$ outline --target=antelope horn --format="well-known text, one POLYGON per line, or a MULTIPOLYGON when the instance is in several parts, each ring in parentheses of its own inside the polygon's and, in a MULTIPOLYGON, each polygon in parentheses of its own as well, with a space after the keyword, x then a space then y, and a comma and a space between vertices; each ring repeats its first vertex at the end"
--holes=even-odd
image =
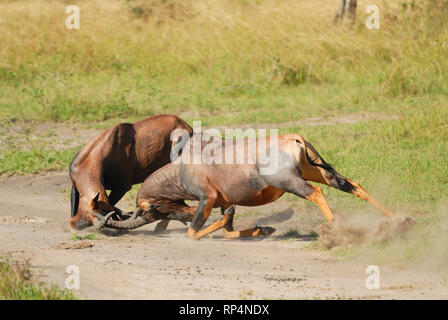
MULTIPOLYGON (((94 223, 97 229, 99 230, 105 227, 114 229, 127 230, 135 229, 144 225, 157 221, 152 215, 138 216, 134 213, 132 217, 125 220, 120 221, 109 219, 118 212, 113 211, 104 216, 95 213, 92 213, 97 217, 99 221, 94 223)), ((116 210, 120 210, 117 207, 116 210)))
POLYGON ((95 216, 93 223, 93 224, 97 229, 98 230, 102 229, 106 224, 109 219, 115 214, 115 211, 110 212, 105 216, 104 216, 92 211, 89 212, 89 213, 95 216))
POLYGON ((132 219, 128 219, 121 221, 114 220, 110 220, 106 221, 105 227, 111 228, 114 229, 129 230, 138 228, 142 226, 153 222, 156 221, 154 218, 150 219, 148 219, 142 216, 132 219))

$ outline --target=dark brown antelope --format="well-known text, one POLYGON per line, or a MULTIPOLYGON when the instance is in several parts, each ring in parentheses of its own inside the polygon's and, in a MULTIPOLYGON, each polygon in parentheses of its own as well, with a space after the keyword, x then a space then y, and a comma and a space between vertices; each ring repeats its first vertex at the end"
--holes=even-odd
MULTIPOLYGON (((182 129, 191 134, 192 130, 188 124, 178 117, 173 115, 157 115, 134 123, 121 123, 105 131, 91 141, 77 153, 69 168, 69 173, 72 184, 71 195, 71 213, 70 226, 79 229, 93 224, 97 219, 93 213, 101 214, 113 210, 114 206, 133 185, 143 182, 148 175, 170 162, 170 154, 173 142, 170 138, 171 133, 177 129, 182 129), (105 190, 111 190, 109 196, 105 190)), ((165 225, 161 224, 159 228, 163 229, 165 225)))
POLYGON ((137 201, 138 208, 133 217, 125 221, 110 220, 117 212, 111 212, 104 217, 98 216, 101 221, 99 228, 106 227, 118 229, 133 229, 160 219, 173 219, 192 221, 188 231, 188 236, 193 239, 198 239, 223 227, 226 238, 267 235, 276 230, 269 227, 257 227, 241 231, 233 231, 234 205, 249 206, 259 206, 275 201, 287 192, 311 201, 319 207, 328 221, 332 221, 334 217, 322 193, 321 188, 306 182, 311 181, 327 185, 351 194, 369 202, 391 218, 394 213, 388 210, 357 183, 340 175, 335 169, 323 160, 313 146, 297 134, 289 134, 276 137, 276 143, 272 143, 273 137, 258 139, 243 138, 244 143, 237 143, 238 139, 215 139, 209 143, 201 142, 201 148, 194 148, 194 140, 199 135, 195 133, 185 146, 189 146, 189 150, 184 148, 178 160, 170 163, 155 172, 146 179, 138 192, 137 201), (220 206, 223 218, 202 230, 201 229, 210 215, 212 209, 220 206), (214 160, 196 164, 191 161, 193 154, 206 155, 214 160), (198 207, 189 207, 184 200, 199 200, 198 207), (242 162, 238 163, 235 158, 244 154, 242 162))

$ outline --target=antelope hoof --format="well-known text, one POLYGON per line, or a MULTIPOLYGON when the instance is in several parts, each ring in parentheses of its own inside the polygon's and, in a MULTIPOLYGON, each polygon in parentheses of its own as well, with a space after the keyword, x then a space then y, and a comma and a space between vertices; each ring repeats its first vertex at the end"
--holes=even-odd
POLYGON ((272 227, 267 226, 265 227, 258 227, 260 230, 260 235, 266 236, 270 235, 276 231, 276 229, 272 227))
POLYGON ((196 232, 190 227, 188 230, 187 237, 192 240, 197 240, 200 238, 197 236, 197 232, 196 232))

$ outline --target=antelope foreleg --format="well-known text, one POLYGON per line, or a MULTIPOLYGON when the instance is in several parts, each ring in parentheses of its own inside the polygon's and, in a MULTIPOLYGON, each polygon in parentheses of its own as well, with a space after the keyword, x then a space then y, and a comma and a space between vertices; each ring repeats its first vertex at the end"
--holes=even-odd
POLYGON ((197 240, 205 236, 222 228, 225 226, 230 218, 230 215, 224 215, 223 219, 221 219, 217 221, 209 226, 199 231, 194 233, 195 234, 191 233, 189 235, 192 239, 197 240))
POLYGON ((271 227, 260 227, 256 227, 239 231, 230 231, 226 229, 224 229, 224 235, 226 239, 234 239, 247 237, 266 236, 270 235, 276 231, 276 229, 271 227))
POLYGON ((235 206, 230 206, 222 213, 230 216, 224 226, 224 235, 226 239, 234 239, 247 237, 266 236, 271 234, 276 231, 274 228, 268 227, 260 227, 256 226, 256 227, 245 230, 235 231, 233 227, 233 221, 235 210, 235 206))

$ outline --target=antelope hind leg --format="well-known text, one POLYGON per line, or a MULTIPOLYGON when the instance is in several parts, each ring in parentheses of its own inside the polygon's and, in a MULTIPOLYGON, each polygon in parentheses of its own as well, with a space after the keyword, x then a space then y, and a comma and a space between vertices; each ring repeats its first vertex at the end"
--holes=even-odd
POLYGON ((355 196, 370 203, 378 209, 384 214, 388 217, 391 218, 395 216, 395 213, 385 208, 385 206, 375 198, 371 195, 358 183, 349 179, 345 179, 353 186, 353 190, 351 193, 355 196))

